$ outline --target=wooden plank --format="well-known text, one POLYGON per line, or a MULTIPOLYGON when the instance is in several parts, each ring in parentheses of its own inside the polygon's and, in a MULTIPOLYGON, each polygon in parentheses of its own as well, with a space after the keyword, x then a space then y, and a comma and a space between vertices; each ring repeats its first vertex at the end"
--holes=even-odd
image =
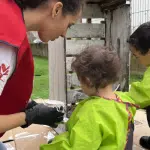
MULTIPOLYGON (((70 55, 75 55, 79 53, 86 47, 90 45, 100 45, 104 46, 104 42, 105 43, 103 40, 99 40, 98 39, 94 40, 67 40, 66 43, 66 54, 72 56, 70 55)), ((66 64, 67 72, 73 71, 71 69, 71 64, 74 58, 75 57, 67 57, 66 60, 66 64)))
POLYGON ((114 11, 107 14, 106 20, 107 26, 106 33, 106 45, 116 50, 118 53, 121 59, 122 67, 123 67, 122 72, 122 76, 120 81, 122 81, 120 86, 122 91, 123 90, 128 91, 129 83, 129 72, 130 68, 129 53, 130 55, 129 49, 129 45, 125 43, 131 32, 130 31, 131 22, 130 19, 130 7, 126 5, 122 6, 124 7, 119 8, 114 11), (113 22, 111 19, 113 15, 113 22), (126 82, 124 82, 124 77, 125 79, 126 82))
POLYGON ((66 57, 66 71, 68 72, 72 71, 71 66, 72 61, 73 62, 74 57, 66 57))
POLYGON ((97 4, 85 4, 83 7, 82 19, 83 18, 104 18, 104 15, 102 11, 101 10, 100 6, 97 4))
POLYGON ((100 45, 104 46, 105 41, 103 40, 95 39, 93 40, 67 40, 66 43, 66 54, 69 55, 74 55, 79 53, 86 47, 92 45, 100 45))
POLYGON ((104 1, 106 2, 101 4, 101 9, 104 10, 114 10, 119 6, 126 4, 126 0, 107 0, 109 1, 104 1))
POLYGON ((105 24, 77 24, 73 26, 72 25, 71 29, 68 30, 67 35, 66 37, 69 38, 105 38, 105 24))
POLYGON ((64 42, 64 38, 60 38, 52 42, 51 41, 48 43, 49 55, 49 79, 50 95, 50 99, 54 100, 58 100, 63 102, 66 103, 66 87, 65 70, 65 57, 64 42))
POLYGON ((80 83, 77 77, 76 73, 71 73, 73 74, 67 74, 67 88, 70 88, 75 87, 75 88, 80 86, 80 83))
POLYGON ((73 103, 77 103, 75 102, 82 100, 80 99, 85 99, 87 96, 83 93, 79 90, 81 89, 74 89, 76 90, 71 90, 67 91, 67 98, 68 104, 73 103))

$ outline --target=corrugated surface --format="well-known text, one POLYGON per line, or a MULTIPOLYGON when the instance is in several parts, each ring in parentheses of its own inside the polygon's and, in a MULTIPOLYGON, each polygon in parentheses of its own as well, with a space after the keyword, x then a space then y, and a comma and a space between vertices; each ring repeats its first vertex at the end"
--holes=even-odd
POLYGON ((150 0, 131 0, 131 18, 132 22, 131 24, 132 28, 132 32, 141 24, 145 22, 150 21, 150 0))

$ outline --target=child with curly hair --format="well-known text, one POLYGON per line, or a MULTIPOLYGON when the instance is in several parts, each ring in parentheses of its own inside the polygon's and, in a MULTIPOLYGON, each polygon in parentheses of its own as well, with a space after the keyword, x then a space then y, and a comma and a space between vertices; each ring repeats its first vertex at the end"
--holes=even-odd
POLYGON ((120 76, 121 66, 120 60, 117 54, 108 48, 99 46, 91 46, 88 47, 76 57, 72 64, 72 68, 76 73, 81 84, 82 91, 89 96, 88 98, 79 103, 68 122, 67 123, 67 129, 68 131, 60 135, 56 136, 51 144, 43 145, 41 146, 41 150, 122 150, 126 149, 131 150, 132 148, 132 144, 128 145, 128 141, 132 142, 132 137, 130 140, 131 125, 133 122, 137 106, 138 107, 132 99, 121 93, 117 93, 117 94, 113 91, 112 86, 118 80, 120 76))

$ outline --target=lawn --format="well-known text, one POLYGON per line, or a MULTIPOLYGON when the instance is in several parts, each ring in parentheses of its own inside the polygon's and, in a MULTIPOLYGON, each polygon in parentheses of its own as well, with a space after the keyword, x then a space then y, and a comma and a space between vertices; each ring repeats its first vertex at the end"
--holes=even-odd
MULTIPOLYGON (((49 87, 48 70, 48 59, 46 58, 34 57, 35 68, 34 85, 32 96, 33 99, 44 98, 42 99, 47 99, 49 96, 49 87)), ((142 77, 142 75, 136 75, 134 74, 130 76, 130 83, 137 81, 141 81, 142 77)))
POLYGON ((131 74, 130 79, 130 83, 138 81, 141 81, 143 77, 143 75, 141 75, 131 74))
POLYGON ((31 95, 32 99, 34 99, 40 98, 47 99, 49 96, 49 86, 48 71, 48 59, 46 58, 34 57, 35 71, 34 82, 34 86, 32 96, 31 95))

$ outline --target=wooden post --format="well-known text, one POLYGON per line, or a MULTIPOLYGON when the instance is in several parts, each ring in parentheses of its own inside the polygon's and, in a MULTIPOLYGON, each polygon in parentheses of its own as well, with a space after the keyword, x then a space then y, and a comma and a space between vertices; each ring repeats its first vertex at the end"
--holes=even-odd
POLYGON ((129 55, 130 55, 129 49, 129 45, 127 44, 127 40, 130 34, 130 28, 131 24, 130 15, 130 7, 129 5, 125 5, 121 7, 118 7, 117 9, 106 14, 106 42, 107 40, 106 45, 117 51, 118 51, 119 55, 121 59, 122 68, 122 76, 120 80, 120 90, 124 91, 128 91, 129 87, 129 83, 130 69, 129 67, 130 63, 129 55))
POLYGON ((49 94, 50 100, 58 100, 64 102, 66 105, 66 85, 65 64, 65 42, 64 38, 60 38, 52 42, 51 41, 48 43, 49 61, 49 86, 50 92, 49 94))

